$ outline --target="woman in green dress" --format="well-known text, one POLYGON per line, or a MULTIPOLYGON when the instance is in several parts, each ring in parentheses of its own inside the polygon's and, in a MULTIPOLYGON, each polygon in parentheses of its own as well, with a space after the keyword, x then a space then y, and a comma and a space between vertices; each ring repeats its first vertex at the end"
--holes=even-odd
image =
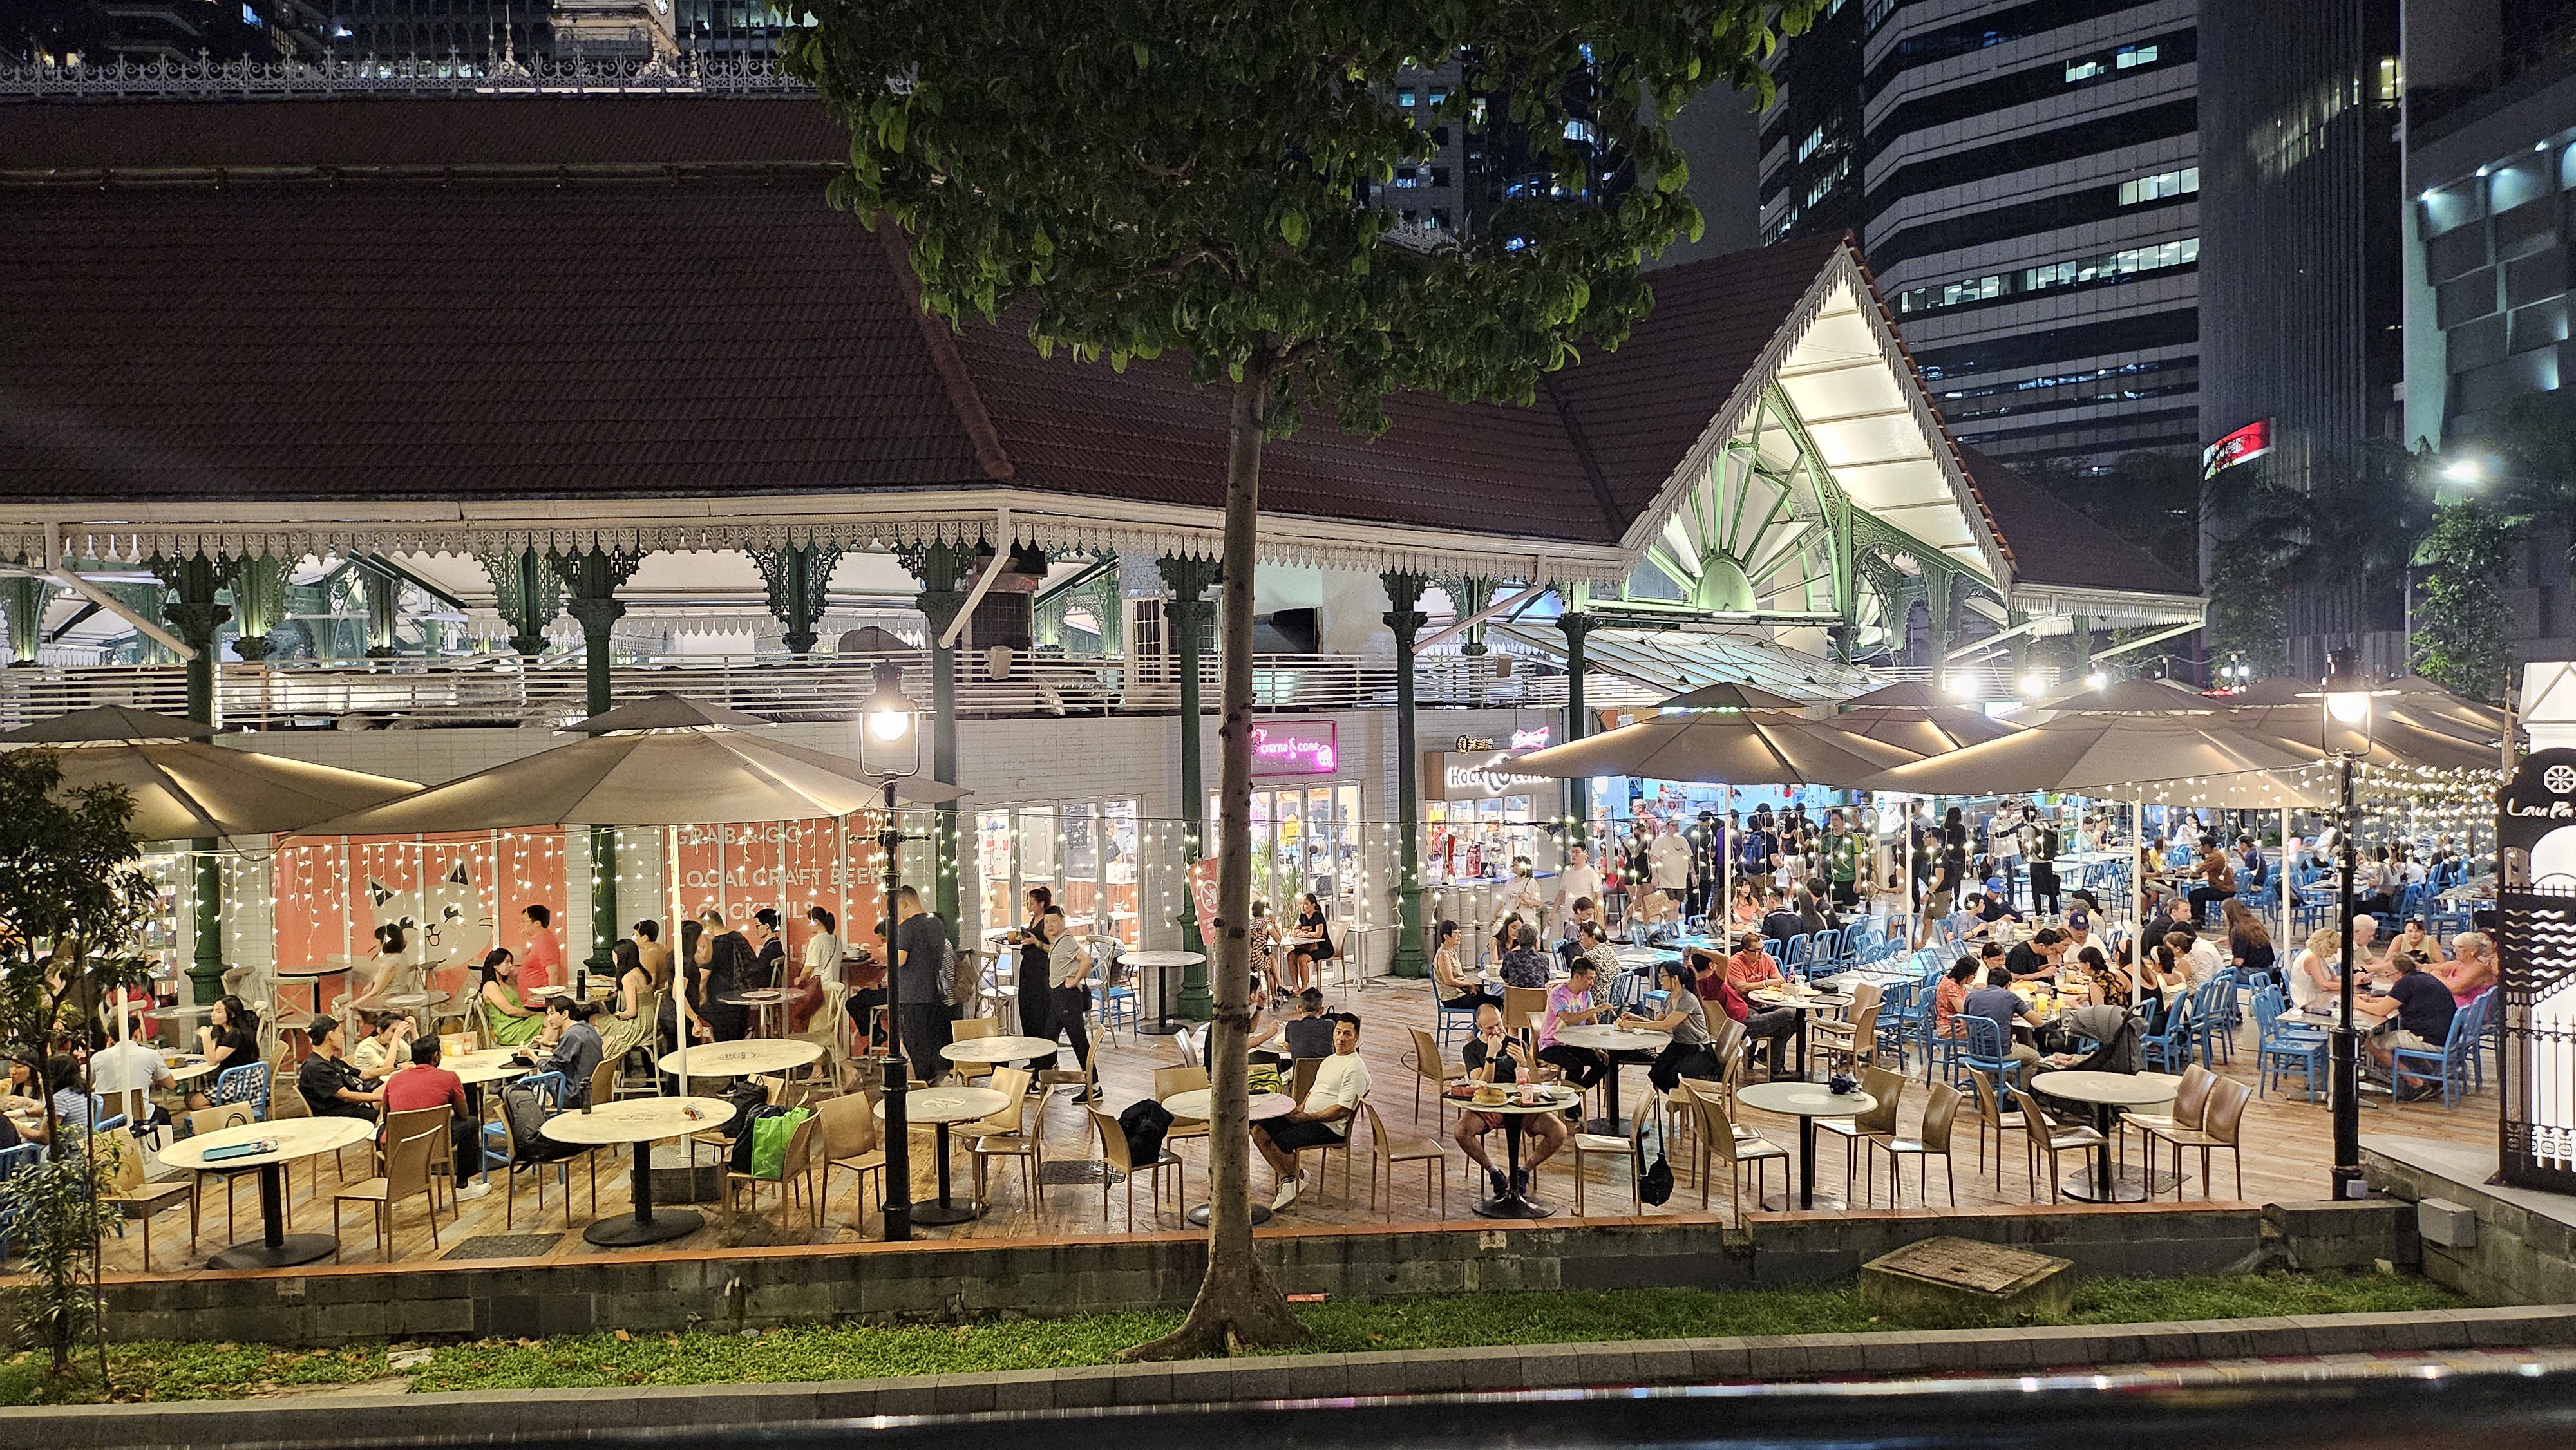
POLYGON ((621 939, 611 948, 619 981, 615 1009, 601 1018, 603 1061, 619 1062, 634 1048, 650 1045, 657 1028, 659 987, 642 963, 639 950, 632 940, 621 939))
POLYGON ((521 1046, 534 1040, 544 1028, 543 1010, 529 1007, 522 999, 516 985, 518 965, 513 954, 506 948, 494 948, 481 963, 478 993, 484 1024, 486 1047, 521 1046))

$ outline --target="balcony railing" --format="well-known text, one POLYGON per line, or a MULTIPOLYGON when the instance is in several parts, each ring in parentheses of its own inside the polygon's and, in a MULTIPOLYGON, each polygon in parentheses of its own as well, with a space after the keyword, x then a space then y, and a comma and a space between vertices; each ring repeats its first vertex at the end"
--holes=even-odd
MULTIPOLYGON (((562 725, 583 715, 587 676, 576 656, 528 664, 516 656, 221 665, 217 672, 218 712, 224 723, 262 729, 562 725)), ((873 687, 873 667, 883 658, 904 667, 906 691, 926 704, 932 688, 925 656, 912 652, 769 660, 662 658, 617 663, 611 670, 611 695, 618 703, 669 691, 778 722, 848 719, 873 687)), ((1006 718, 1170 712, 1178 707, 1177 662, 1109 656, 1021 655, 1004 677, 992 678, 982 655, 959 652, 956 699, 962 716, 1006 718)), ((181 716, 186 706, 185 668, 173 665, 21 668, 0 670, 0 719, 13 726, 107 703, 181 716)), ((1394 665, 1332 655, 1262 654, 1253 670, 1256 707, 1273 712, 1392 708, 1396 682, 1394 665)), ((1423 707, 1563 708, 1567 679, 1517 660, 1501 675, 1497 657, 1443 656, 1416 662, 1416 698, 1423 707)), ((1596 674, 1587 680, 1587 703, 1603 707, 1650 703, 1656 692, 1596 674)), ((1220 660, 1203 660, 1204 705, 1217 708, 1220 660)))

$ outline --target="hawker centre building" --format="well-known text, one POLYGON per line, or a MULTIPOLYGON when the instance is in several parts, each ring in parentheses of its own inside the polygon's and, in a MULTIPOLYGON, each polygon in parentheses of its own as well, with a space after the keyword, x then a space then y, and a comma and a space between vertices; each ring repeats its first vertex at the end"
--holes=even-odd
MULTIPOLYGON (((0 103, 0 541, 10 645, 0 695, 8 725, 108 702, 198 716, 232 745, 434 784, 564 742, 558 730, 602 704, 670 691, 760 717, 797 742, 856 757, 855 707, 886 660, 927 712, 920 768, 972 793, 904 859, 972 941, 1040 882, 1130 944, 1172 946, 1189 899, 1186 833, 1211 813, 1225 402, 1166 361, 1112 370, 1038 355, 1020 330, 924 318, 899 240, 824 203, 844 142, 810 97, 207 95, 0 103)), ((1402 839, 1440 893, 1526 849, 1549 867, 1568 808, 1616 818, 1613 795, 1513 779, 1507 757, 1702 684, 1739 680, 1822 707, 1893 679, 1999 694, 2027 674, 2082 675, 2112 636, 2139 647, 2199 625, 2204 602, 2188 581, 1950 437, 1854 243, 1827 238, 1656 271, 1656 307, 1625 346, 1550 376, 1528 408, 1395 397, 1385 435, 1364 441, 1316 420, 1266 452, 1258 576, 1256 886, 1276 904, 1315 889, 1374 973, 1397 956, 1402 839)), ((450 961, 508 932, 523 898, 552 903, 570 956, 668 906, 834 908, 855 938, 876 909, 870 821, 701 824, 679 849, 648 832, 514 831, 475 841, 286 838, 170 846, 166 949, 175 962, 251 965, 367 941, 386 918, 446 919, 450 961)), ((1425 910, 1473 916, 1473 902, 1435 895, 1425 910)))

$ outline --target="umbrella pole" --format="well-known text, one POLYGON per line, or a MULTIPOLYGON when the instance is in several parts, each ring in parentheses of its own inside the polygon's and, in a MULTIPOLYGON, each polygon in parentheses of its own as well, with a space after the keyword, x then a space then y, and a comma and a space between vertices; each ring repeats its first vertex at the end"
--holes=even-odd
MULTIPOLYGON (((685 1099, 688 1095, 686 1056, 691 1041, 689 1013, 685 999, 688 972, 694 965, 681 950, 685 934, 680 930, 683 910, 678 826, 665 827, 669 884, 672 907, 670 926, 671 945, 677 965, 670 986, 679 999, 674 1002, 674 1018, 679 1040, 678 1095, 685 1099)), ((691 1176, 694 1177, 694 1137, 688 1139, 691 1176)))
POLYGON ((2276 851, 2274 866, 2280 885, 2280 927, 2276 947, 2289 944, 2292 934, 2292 900, 2291 873, 2289 867, 2291 847, 2291 812, 2286 805, 2279 810, 2279 844, 2276 851))
POLYGON ((2143 821, 2143 799, 2131 801, 2133 815, 2132 884, 2133 961, 2132 966, 2132 1008, 2136 1008, 2141 1001, 2144 959, 2149 949, 2144 912, 2144 864, 2143 847, 2146 840, 2143 821))
POLYGON ((1718 853, 1721 861, 1721 894, 1716 913, 1720 922, 1719 936, 1726 952, 1731 954, 1733 947, 1733 929, 1731 919, 1732 895, 1732 855, 1737 846, 1728 824, 1733 812, 1731 783, 1722 787, 1722 803, 1715 834, 1719 843, 1718 853))

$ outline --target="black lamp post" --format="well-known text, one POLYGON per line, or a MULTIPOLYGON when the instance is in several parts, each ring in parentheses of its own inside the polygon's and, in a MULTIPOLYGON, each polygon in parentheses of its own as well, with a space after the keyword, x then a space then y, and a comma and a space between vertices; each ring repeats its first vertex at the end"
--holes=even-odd
POLYGON ((2358 975, 2353 924, 2357 816, 2354 781, 2356 761, 2370 749, 2374 695, 2360 673, 2351 649, 2332 651, 2322 692, 2325 714, 2323 739, 2338 759, 2342 837, 2338 904, 2341 938, 2340 1014, 2330 1044, 2333 1154, 2330 1194, 2337 1201, 2358 1196, 2363 1181, 2359 1147, 2358 1082, 2359 1035, 2354 1016, 2355 981, 2358 975))
POLYGON ((882 857, 887 988, 888 1055, 884 1063, 881 1096, 884 1113, 883 1231, 886 1242, 909 1241, 911 1220, 907 1103, 908 1069, 901 1038, 901 1000, 896 964, 897 940, 896 899, 900 889, 899 847, 904 839, 898 823, 897 783, 920 772, 921 757, 916 706, 901 690, 901 665, 890 662, 876 664, 874 690, 862 708, 860 763, 865 772, 881 780, 882 813, 879 843, 882 857))

